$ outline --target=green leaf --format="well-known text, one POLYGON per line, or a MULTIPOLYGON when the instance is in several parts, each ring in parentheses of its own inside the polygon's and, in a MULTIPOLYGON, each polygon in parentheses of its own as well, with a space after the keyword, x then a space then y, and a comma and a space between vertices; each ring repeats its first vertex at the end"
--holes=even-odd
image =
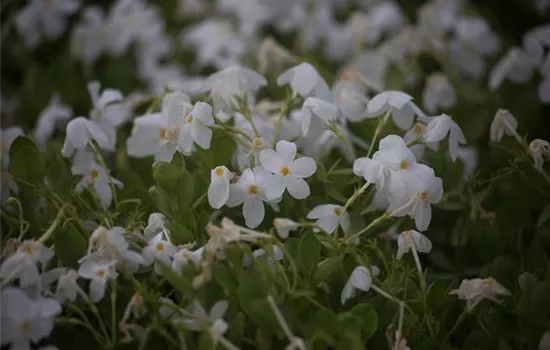
POLYGON ((342 267, 343 255, 335 256, 324 260, 318 263, 315 273, 313 277, 313 283, 316 285, 321 282, 329 280, 334 273, 342 267))
POLYGON ((236 345, 239 346, 244 336, 245 316, 243 313, 238 313, 231 321, 229 324, 229 328, 227 334, 226 332, 226 337, 232 342, 236 345))
POLYGON ((223 164, 228 164, 230 163, 236 148, 236 144, 231 137, 216 130, 213 134, 211 142, 211 146, 209 149, 205 150, 199 147, 193 156, 196 160, 201 162, 211 169, 218 165, 223 164))
POLYGON ((185 172, 179 177, 178 184, 176 192, 178 200, 178 210, 183 213, 189 209, 194 198, 194 180, 192 176, 189 172, 185 172))
POLYGON ((24 181, 33 184, 42 182, 44 178, 45 172, 44 162, 41 153, 33 142, 29 139, 22 136, 18 136, 11 145, 9 152, 10 161, 9 164, 9 170, 14 179, 24 181))
POLYGON ((186 279, 178 274, 168 265, 161 261, 155 262, 158 263, 164 279, 165 279, 177 290, 183 295, 188 295, 192 290, 192 286, 191 282, 186 279))
POLYGON ((438 279, 431 284, 428 289, 428 294, 427 303, 432 309, 436 310, 443 307, 445 303, 449 299, 448 286, 449 288, 448 282, 442 279, 438 279))
POLYGON ((315 270, 318 263, 320 259, 320 254, 321 246, 314 233, 308 232, 301 237, 299 245, 299 251, 298 262, 299 266, 302 270, 306 276, 311 276, 315 270))
POLYGON ((550 217, 550 204, 548 205, 547 205, 540 216, 538 221, 537 224, 537 228, 539 228, 543 226, 550 217))
POLYGON ((55 254, 60 259, 64 266, 75 268, 78 266, 78 260, 86 253, 87 245, 86 241, 77 231, 66 229, 57 229, 54 233, 53 237, 55 254))
POLYGON ((307 332, 312 334, 316 332, 321 331, 325 332, 329 334, 334 334, 338 329, 338 320, 336 315, 332 309, 324 308, 320 309, 311 315, 307 322, 306 326, 307 332))
POLYGON ((158 162, 153 165, 153 178, 160 187, 170 194, 176 193, 177 188, 180 177, 184 174, 185 170, 185 163, 182 155, 178 152, 176 152, 173 157, 172 161, 170 163, 166 162, 158 162))
POLYGON ((378 316, 376 310, 368 304, 364 303, 363 304, 359 304, 353 307, 350 312, 356 316, 363 319, 361 330, 362 330, 363 339, 366 340, 373 336, 376 331, 378 327, 378 316))

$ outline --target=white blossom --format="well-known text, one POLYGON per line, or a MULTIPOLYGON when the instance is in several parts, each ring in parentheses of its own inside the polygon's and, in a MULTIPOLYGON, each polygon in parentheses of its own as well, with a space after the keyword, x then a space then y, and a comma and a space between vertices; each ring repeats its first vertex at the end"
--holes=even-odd
POLYGON ((275 218, 273 221, 273 226, 275 227, 277 234, 281 239, 285 239, 288 238, 290 231, 294 231, 298 229, 299 225, 298 223, 286 218, 275 218))
POLYGON ((316 134, 323 129, 325 123, 334 122, 338 115, 338 108, 332 103, 313 97, 308 97, 304 103, 301 112, 301 123, 302 133, 305 137, 310 132, 316 134))
POLYGON ((179 137, 179 146, 181 147, 184 154, 190 154, 193 149, 193 141, 201 147, 201 148, 206 149, 210 148, 210 144, 212 136, 212 130, 208 127, 215 123, 212 114, 212 108, 207 104, 203 102, 197 102, 192 109, 187 115, 184 115, 183 123, 179 137))
POLYGON ((156 273, 160 275, 162 274, 161 266, 160 265, 161 263, 166 265, 171 266, 173 257, 176 253, 177 249, 174 245, 165 239, 163 232, 159 233, 149 241, 147 245, 142 251, 143 260, 149 265, 154 262, 154 268, 156 273))
POLYGON ((107 282, 110 280, 114 280, 118 277, 118 273, 115 270, 116 262, 95 262, 91 260, 87 260, 79 266, 78 273, 80 277, 91 280, 90 285, 90 298, 96 303, 102 300, 105 294, 105 290, 107 286, 107 282))
POLYGON ((430 240, 425 236, 419 232, 412 230, 408 230, 400 233, 397 239, 398 243, 398 250, 396 255, 396 259, 401 259, 403 255, 410 251, 413 247, 417 252, 428 253, 432 250, 432 244, 430 240))
POLYGON ((495 115, 491 124, 490 129, 490 140, 493 142, 500 142, 504 135, 514 136, 518 134, 516 130, 518 125, 516 118, 507 110, 499 109, 495 115))
POLYGON ((34 132, 34 136, 37 142, 40 146, 44 147, 46 142, 51 138, 55 131, 58 121, 67 121, 72 115, 72 109, 68 106, 60 103, 59 95, 56 94, 51 98, 48 106, 40 113, 34 132))
POLYGON ((409 129, 413 123, 415 115, 425 117, 425 115, 416 105, 412 100, 412 96, 400 91, 385 91, 373 97, 367 104, 367 109, 370 118, 379 116, 385 113, 390 113, 393 121, 397 126, 404 130, 409 129))
POLYGON ((448 109, 454 106, 456 102, 456 94, 454 88, 444 74, 440 73, 432 73, 427 79, 426 85, 423 92, 422 98, 424 106, 429 113, 436 113, 440 108, 444 109, 448 109))
POLYGON ((463 279, 458 289, 450 291, 450 294, 457 295, 460 300, 466 300, 467 304, 467 309, 471 311, 484 299, 488 299, 499 304, 498 296, 508 296, 512 293, 504 287, 493 278, 489 277, 490 278, 482 279, 478 278, 467 280, 469 279, 463 279))
POLYGON ((318 219, 315 223, 315 227, 314 231, 319 231, 319 228, 325 232, 330 234, 334 232, 339 225, 342 228, 343 232, 348 232, 350 228, 350 219, 349 215, 342 206, 330 204, 326 204, 324 205, 319 205, 314 208, 305 216, 309 219, 318 219))
POLYGON ((446 114, 443 114, 439 116, 431 118, 426 128, 423 138, 427 143, 439 142, 449 134, 449 150, 452 160, 455 161, 457 156, 458 146, 460 144, 466 144, 466 140, 459 126, 446 114))
POLYGON ((282 196, 285 189, 288 189, 290 195, 296 199, 302 199, 307 198, 310 194, 309 186, 304 179, 314 174, 317 169, 317 165, 313 159, 308 157, 304 157, 294 160, 297 151, 295 143, 282 140, 276 144, 276 151, 272 150, 263 150, 260 154, 260 161, 263 167, 274 175, 266 179, 266 196, 268 200, 274 200, 282 196))
POLYGON ((370 270, 363 266, 357 266, 353 271, 351 275, 347 281, 342 291, 341 297, 341 301, 342 305, 349 299, 355 295, 355 290, 358 289, 365 292, 370 290, 372 283, 372 276, 375 276, 379 274, 379 269, 375 266, 371 266, 370 270))
POLYGON ((327 101, 331 101, 331 95, 330 90, 327 84, 314 67, 308 63, 304 62, 287 70, 278 77, 277 84, 281 86, 288 84, 293 91, 304 98, 311 97, 315 97, 327 101))
POLYGON ((550 160, 550 144, 548 141, 540 139, 535 139, 529 144, 529 149, 533 158, 535 168, 542 173, 544 171, 543 166, 545 160, 550 160))
POLYGON ((149 240, 161 232, 169 232, 166 227, 166 217, 161 213, 151 213, 148 218, 147 225, 144 230, 144 239, 149 240))
POLYGON ((35 300, 29 298, 22 290, 11 287, 3 288, 0 294, 0 300, 2 313, 1 318, 1 346, 11 345, 10 349, 31 349, 30 343, 37 343, 49 336, 54 326, 54 317, 60 314, 62 310, 60 304, 55 299, 39 297, 35 300))
POLYGON ((8 257, 2 264, 0 268, 0 277, 4 283, 19 279, 19 287, 24 288, 29 287, 40 283, 40 277, 39 270, 37 266, 38 263, 44 263, 50 260, 54 255, 53 251, 46 247, 40 242, 31 240, 27 240, 22 242, 22 243, 14 254, 8 257))
POLYGON ((182 322, 185 328, 192 331, 201 331, 205 330, 203 325, 205 321, 208 325, 206 329, 210 334, 214 343, 217 344, 218 339, 222 336, 229 327, 223 318, 227 310, 229 305, 227 301, 223 300, 224 301, 219 301, 214 304, 208 313, 204 309, 199 301, 194 301, 188 309, 187 311, 192 314, 195 318, 187 318, 182 322))
POLYGON ((532 76, 536 67, 529 60, 528 53, 524 52, 521 48, 515 47, 510 49, 504 57, 498 62, 490 73, 489 82, 489 90, 496 90, 507 79, 517 84, 526 83, 532 76))

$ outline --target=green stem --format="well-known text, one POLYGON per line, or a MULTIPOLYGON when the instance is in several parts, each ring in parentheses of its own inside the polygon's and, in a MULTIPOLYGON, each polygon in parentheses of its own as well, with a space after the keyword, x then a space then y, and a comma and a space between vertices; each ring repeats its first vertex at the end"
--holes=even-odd
POLYGON ((388 110, 384 116, 379 122, 376 129, 369 147, 369 149, 366 157, 369 158, 372 154, 374 147, 379 136, 384 126, 388 120, 392 109, 388 109, 388 110))
POLYGON ((42 243, 44 243, 52 234, 59 224, 61 220, 63 217, 65 209, 65 204, 59 211, 56 217, 48 229, 37 241, 37 242, 42 243))
POLYGON ((346 242, 351 241, 355 238, 358 237, 363 234, 363 233, 376 226, 380 223, 386 219, 391 216, 390 213, 387 213, 387 212, 382 215, 374 220, 367 226, 355 234, 349 237, 344 241, 346 242))
POLYGON ((455 332, 458 327, 464 320, 469 314, 468 310, 465 308, 455 323, 453 327, 445 337, 443 340, 443 343, 447 341, 450 336, 455 332))
POLYGON ((357 198, 363 193, 364 193, 367 188, 370 184, 371 183, 367 182, 357 191, 351 196, 345 204, 343 208, 343 212, 347 212, 346 211, 357 198))

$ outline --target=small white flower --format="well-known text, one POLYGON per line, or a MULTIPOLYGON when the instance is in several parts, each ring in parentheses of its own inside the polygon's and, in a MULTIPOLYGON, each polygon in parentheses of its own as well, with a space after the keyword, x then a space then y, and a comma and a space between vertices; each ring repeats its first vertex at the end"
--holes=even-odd
POLYGON ((498 89, 504 80, 508 79, 513 82, 519 84, 526 83, 532 76, 536 67, 532 62, 530 62, 528 53, 517 47, 512 47, 507 53, 494 67, 490 74, 489 81, 489 89, 494 90, 498 89))
POLYGON ((245 169, 238 181, 230 186, 230 195, 226 205, 230 207, 234 207, 243 204, 243 213, 246 225, 250 228, 255 228, 261 224, 265 215, 265 210, 263 202, 267 200, 265 193, 265 185, 267 180, 270 175, 264 168, 256 168, 254 169, 245 169))
POLYGON ((424 140, 428 143, 439 142, 449 134, 449 150, 452 160, 456 162, 457 153, 459 144, 466 144, 466 140, 460 128, 450 117, 443 113, 442 115, 432 118, 428 124, 425 132, 423 136, 424 140))
POLYGON ((466 179, 472 176, 477 168, 478 164, 478 155, 477 150, 473 147, 459 147, 458 152, 458 158, 463 162, 464 166, 464 178, 466 179))
POLYGON ((212 108, 207 104, 203 102, 197 102, 189 113, 184 118, 182 127, 179 138, 180 142, 179 143, 184 154, 190 154, 193 149, 193 141, 201 147, 201 148, 206 149, 210 148, 210 144, 212 135, 212 131, 208 126, 214 124, 214 120, 212 114, 212 108))
POLYGON ((177 248, 173 244, 169 242, 164 239, 164 233, 161 232, 154 237, 149 241, 147 246, 143 249, 142 254, 144 260, 146 264, 152 264, 154 261, 155 272, 160 275, 162 274, 159 262, 169 266, 171 265, 173 256, 176 254, 177 248))
POLYGON ((209 313, 207 313, 198 301, 194 301, 187 311, 192 314, 196 318, 188 318, 182 321, 185 328, 191 331, 201 331, 205 330, 204 323, 205 321, 209 326, 207 328, 211 336, 214 343, 216 344, 219 339, 225 332, 228 328, 227 324, 223 319, 224 316, 229 306, 227 301, 223 300, 215 303, 211 308, 209 313))
POLYGON ((468 280, 463 279, 458 289, 450 291, 450 294, 457 295, 460 300, 467 300, 467 309, 471 311, 484 299, 488 299, 499 304, 498 296, 506 296, 511 295, 511 292, 504 287, 493 278, 489 277, 490 278, 483 279, 477 278, 468 280))
POLYGON ((495 115, 490 127, 490 141, 499 143, 505 134, 511 136, 518 135, 516 130, 518 125, 516 118, 507 110, 499 109, 495 115))
POLYGON ((308 63, 304 62, 287 70, 278 77, 277 84, 281 86, 288 84, 294 92, 304 98, 311 97, 315 97, 327 101, 331 101, 331 95, 330 90, 327 84, 314 67, 308 63))
POLYGON ((56 125, 58 121, 67 121, 72 115, 72 109, 66 105, 60 104, 60 100, 59 95, 55 94, 51 99, 48 106, 40 113, 34 132, 35 139, 40 146, 45 146, 46 141, 50 139, 55 131, 56 125))
POLYGON ((62 267, 63 268, 55 268, 46 272, 41 275, 42 285, 43 287, 47 287, 51 285, 55 282, 57 282, 54 294, 57 300, 62 304, 67 300, 74 302, 80 289, 77 281, 78 277, 78 273, 74 270, 62 267))
POLYGON ((144 237, 147 241, 151 239, 159 233, 168 231, 166 228, 166 217, 161 213, 151 213, 148 218, 148 222, 146 227, 144 231, 144 237))
POLYGON ((35 300, 30 299, 22 290, 11 287, 3 288, 0 294, 0 301, 2 313, 0 330, 1 334, 0 340, 2 346, 11 345, 10 349, 31 349, 30 343, 37 343, 41 340, 49 336, 54 326, 54 317, 60 314, 62 310, 61 305, 54 299, 41 297, 35 300))
POLYGON ((367 110, 370 118, 379 116, 385 113, 390 113, 393 121, 397 126, 404 130, 406 130, 410 128, 414 120, 415 115, 425 117, 425 115, 416 105, 412 100, 412 96, 400 91, 385 91, 373 97, 367 104, 367 110))
POLYGON ((353 271, 350 277, 347 281, 342 291, 341 297, 341 301, 342 305, 349 299, 355 295, 355 290, 358 289, 366 292, 370 290, 372 283, 372 275, 377 276, 379 273, 379 269, 375 266, 371 266, 370 270, 363 266, 357 266, 353 271))
POLYGON ((405 254, 410 251, 411 248, 415 249, 417 252, 428 253, 432 250, 432 243, 427 237, 420 233, 414 230, 409 230, 403 232, 399 234, 398 239, 398 250, 396 255, 396 259, 400 259, 405 254))
POLYGON ((219 209, 228 201, 230 192, 230 182, 232 175, 230 171, 224 166, 218 166, 211 170, 211 181, 208 190, 208 196, 209 204, 215 209, 219 209))
POLYGON ((40 276, 37 264, 49 261, 54 255, 53 251, 46 247, 40 242, 29 240, 25 240, 19 247, 16 253, 7 258, 2 264, 0 268, 0 276, 4 283, 18 279, 20 287, 24 288, 39 284, 40 282, 40 276))
POLYGON ((182 269, 189 261, 193 262, 197 266, 198 266, 202 256, 204 250, 204 246, 194 251, 192 251, 186 248, 183 248, 176 252, 173 258, 172 264, 172 268, 176 273, 180 274, 182 269))
POLYGON ((119 275, 115 270, 116 262, 106 262, 98 263, 91 260, 87 260, 81 264, 78 271, 80 277, 91 280, 90 287, 90 297, 96 303, 102 300, 104 296, 108 281, 116 279, 119 275))
POLYGON ((275 218, 273 221, 273 225, 275 228, 278 236, 282 239, 284 239, 288 238, 290 231, 294 231, 297 230, 300 225, 292 220, 285 218, 275 218))
POLYGON ((267 69, 270 68, 270 70, 280 71, 281 67, 287 62, 290 62, 294 60, 292 53, 287 50, 277 42, 271 37, 264 38, 259 47, 256 56, 258 60, 258 70, 263 74, 267 73, 267 69))
POLYGON ((535 139, 530 143, 529 148, 534 161, 534 165, 537 170, 541 172, 544 172, 543 165, 545 160, 550 160, 550 144, 548 141, 540 139, 535 139))
POLYGON ((301 126, 303 135, 306 136, 310 131, 314 134, 316 134, 323 129, 323 125, 326 123, 335 121, 338 115, 338 108, 332 103, 313 97, 308 97, 304 103, 301 112, 301 126))
POLYGON ((422 95, 423 103, 429 113, 436 113, 439 108, 447 109, 453 107, 456 102, 456 96, 454 88, 451 84, 446 76, 441 73, 433 73, 427 78, 427 82, 422 95))
POLYGON ((288 189, 290 195, 296 199, 302 199, 307 198, 310 194, 309 186, 304 179, 314 174, 317 169, 317 165, 313 159, 309 157, 304 157, 294 160, 297 151, 295 143, 282 140, 276 144, 276 151, 270 150, 263 150, 260 154, 260 161, 263 167, 274 174, 266 180, 266 196, 268 200, 274 200, 282 196, 285 189, 288 189))
POLYGON ((367 105, 369 100, 366 95, 368 85, 364 82, 366 78, 354 68, 350 68, 342 74, 339 81, 333 86, 333 92, 334 100, 338 107, 341 113, 341 115, 350 121, 357 122, 366 118, 368 114, 367 109, 367 105))
POLYGON ((326 232, 330 234, 334 232, 339 225, 342 228, 343 232, 348 232, 350 227, 350 220, 349 215, 342 206, 330 204, 326 204, 317 206, 308 213, 306 217, 309 219, 318 219, 315 223, 316 229, 315 227, 314 231, 319 231, 318 227, 319 228, 326 232))

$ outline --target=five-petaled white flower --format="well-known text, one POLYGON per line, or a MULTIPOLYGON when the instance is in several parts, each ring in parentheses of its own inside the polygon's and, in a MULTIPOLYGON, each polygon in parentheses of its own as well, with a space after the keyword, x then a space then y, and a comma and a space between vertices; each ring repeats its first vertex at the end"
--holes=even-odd
POLYGON ((4 283, 18 279, 19 279, 19 287, 24 288, 29 287, 40 283, 40 276, 37 264, 40 263, 44 263, 51 259, 54 255, 53 251, 46 247, 40 242, 30 240, 22 242, 22 243, 17 250, 17 252, 6 259, 2 264, 0 268, 0 277, 4 283))
POLYGON ((317 231, 321 229, 327 233, 331 234, 336 230, 339 225, 342 228, 343 232, 348 232, 350 227, 350 219, 349 215, 342 206, 330 204, 326 204, 324 205, 319 205, 312 209, 307 215, 307 219, 318 219, 315 223, 316 228, 313 230, 317 231))
POLYGON ((278 77, 277 84, 281 86, 289 84, 292 90, 298 95, 302 96, 303 98, 314 97, 327 101, 331 101, 331 92, 326 82, 312 65, 304 62, 287 70, 278 77))
POLYGON ((53 318, 61 313, 61 305, 55 299, 39 297, 35 300, 29 298, 21 289, 10 287, 1 290, 0 297, 0 302, 2 311, 0 328, 1 332, 0 340, 2 346, 11 345, 10 349, 31 349, 30 343, 37 343, 48 336, 53 329, 54 325, 53 318))
POLYGON ((300 225, 300 224, 294 221, 287 218, 275 218, 273 221, 273 226, 275 227, 277 234, 281 239, 285 239, 288 238, 290 231, 294 231, 297 230, 300 225))
POLYGON ((91 260, 87 260, 81 264, 78 271, 80 277, 91 280, 90 285, 90 297, 96 303, 103 299, 108 280, 114 280, 118 277, 118 273, 115 270, 116 262, 96 262, 91 260))
POLYGON ((193 142, 194 142, 204 149, 209 149, 212 136, 212 130, 208 127, 215 123, 212 114, 212 107, 206 103, 202 102, 197 102, 189 112, 188 109, 191 105, 183 112, 184 116, 180 137, 180 145, 184 154, 190 154, 194 148, 193 142))
POLYGON ((358 289, 366 292, 370 290, 372 283, 372 276, 375 276, 379 274, 379 269, 375 266, 371 266, 370 270, 363 266, 357 266, 353 271, 350 277, 346 283, 342 291, 341 297, 341 301, 342 305, 349 299, 355 295, 355 290, 358 289))
POLYGON ((243 204, 243 209, 242 209, 246 225, 250 228, 255 228, 261 224, 265 215, 265 210, 263 201, 267 201, 265 193, 265 185, 271 175, 264 169, 259 167, 254 169, 245 169, 238 181, 230 186, 230 193, 229 198, 226 204, 229 207, 234 207, 243 204))
POLYGON ((400 233, 397 239, 398 243, 398 250, 396 255, 396 259, 400 260, 402 256, 412 249, 415 249, 417 252, 428 253, 432 250, 432 243, 427 237, 420 233, 414 230, 408 230, 400 233))
POLYGON ((534 162, 534 166, 538 171, 542 172, 544 171, 543 166, 545 160, 550 160, 550 144, 548 141, 540 139, 534 139, 529 145, 529 149, 534 162))
POLYGON ((45 146, 46 141, 48 141, 54 133, 58 121, 67 121, 72 115, 72 109, 68 106, 61 104, 59 95, 55 94, 51 99, 48 106, 40 113, 34 132, 34 136, 37 142, 41 147, 45 146))
POLYGON ((159 233, 149 241, 147 246, 143 249, 142 254, 144 261, 148 264, 152 264, 154 261, 154 268, 156 273, 160 275, 162 274, 161 270, 160 263, 171 266, 171 260, 176 253, 177 249, 173 244, 165 240, 164 232, 159 233))
POLYGON ((516 129, 517 129, 518 123, 515 117, 507 110, 499 109, 496 113, 491 124, 490 129, 490 140, 493 142, 500 142, 504 135, 514 136, 518 135, 516 129))
POLYGON ((439 142, 449 134, 449 150, 452 160, 455 161, 458 154, 458 144, 466 144, 466 140, 459 126, 446 114, 443 114, 439 116, 431 118, 426 128, 426 130, 423 136, 424 140, 428 143, 439 142))
POLYGON ((425 115, 412 100, 413 100, 412 96, 400 91, 385 91, 373 97, 367 104, 368 117, 371 118, 379 116, 385 113, 390 113, 393 121, 397 126, 404 130, 406 130, 410 128, 414 120, 414 116, 417 115, 421 117, 425 117, 425 115))
POLYGON ((260 161, 263 167, 274 175, 266 179, 266 196, 268 200, 275 200, 283 195, 285 189, 288 189, 289 194, 296 199, 302 199, 307 198, 310 194, 310 187, 304 179, 314 174, 317 169, 317 165, 313 159, 309 157, 302 157, 294 160, 297 151, 295 143, 282 140, 276 144, 276 151, 272 150, 263 150, 260 154, 260 161))
POLYGON ((228 168, 224 166, 218 166, 211 170, 211 181, 208 190, 208 197, 209 203, 214 209, 218 209, 225 205, 229 198, 230 190, 230 183, 232 175, 228 168))
POLYGON ((453 107, 456 102, 456 95, 453 87, 446 76, 441 73, 433 73, 427 78, 427 82, 422 97, 423 103, 426 109, 430 113, 436 113, 440 107, 446 109, 453 107))
POLYGON ((467 309, 470 311, 474 309, 483 299, 488 299, 496 303, 501 303, 497 296, 506 296, 511 295, 511 292, 491 277, 484 279, 477 278, 468 280, 469 279, 463 279, 458 289, 450 291, 450 294, 457 295, 459 299, 467 301, 467 309))
POLYGON ((334 122, 338 115, 338 109, 334 104, 315 97, 310 97, 305 100, 302 108, 300 121, 303 135, 306 136, 310 132, 314 135, 318 135, 323 128, 325 123, 334 122))

